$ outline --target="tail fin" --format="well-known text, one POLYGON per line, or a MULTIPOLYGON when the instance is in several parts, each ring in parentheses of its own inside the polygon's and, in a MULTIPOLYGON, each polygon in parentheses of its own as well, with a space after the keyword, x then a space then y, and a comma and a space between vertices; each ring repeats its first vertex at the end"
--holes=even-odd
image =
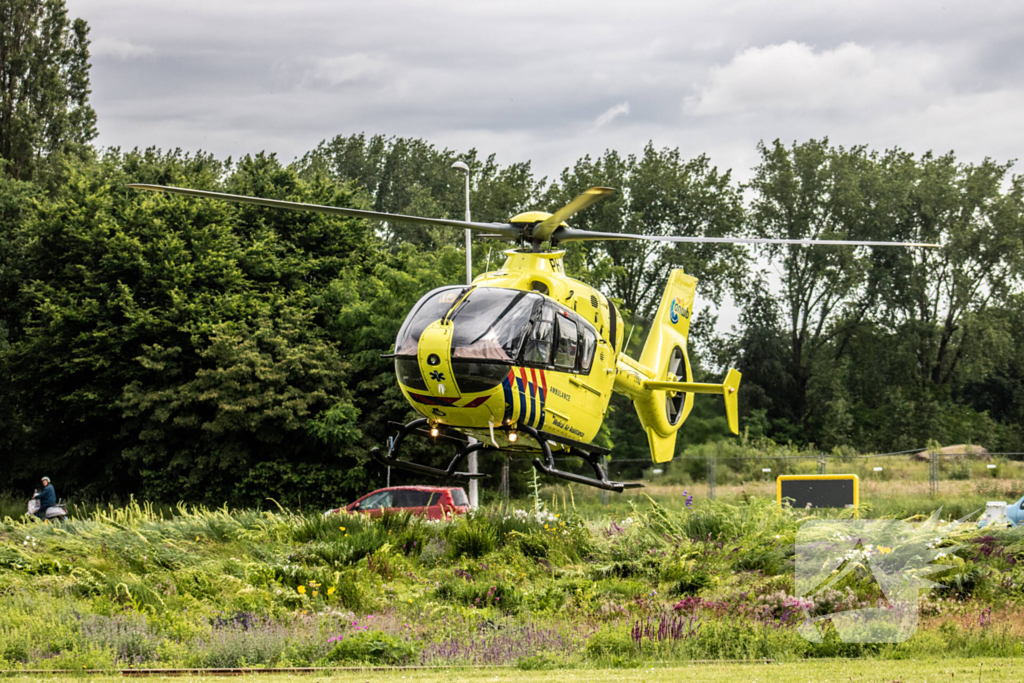
POLYGON ((724 396, 729 427, 733 433, 738 433, 737 392, 741 376, 737 370, 730 370, 723 384, 694 383, 687 353, 688 332, 697 280, 679 269, 672 271, 640 358, 640 365, 652 372, 652 379, 643 382, 639 395, 634 391, 634 404, 648 439, 653 461, 658 464, 673 459, 678 430, 692 410, 694 393, 720 394, 724 396))

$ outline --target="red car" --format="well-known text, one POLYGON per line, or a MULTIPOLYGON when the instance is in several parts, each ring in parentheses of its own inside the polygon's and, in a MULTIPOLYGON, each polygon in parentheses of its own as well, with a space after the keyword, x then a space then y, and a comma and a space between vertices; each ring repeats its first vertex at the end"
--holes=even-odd
POLYGON ((345 512, 361 512, 374 517, 381 516, 386 509, 401 512, 408 511, 415 515, 425 516, 431 520, 439 520, 451 515, 465 514, 470 509, 467 495, 463 488, 457 487, 404 486, 380 489, 363 496, 344 508, 331 509, 327 514, 345 512))

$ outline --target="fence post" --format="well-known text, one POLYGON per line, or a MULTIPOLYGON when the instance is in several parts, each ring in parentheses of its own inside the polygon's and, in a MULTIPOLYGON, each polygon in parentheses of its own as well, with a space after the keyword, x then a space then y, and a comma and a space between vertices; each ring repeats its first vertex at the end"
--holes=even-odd
POLYGON ((707 473, 708 495, 709 499, 715 499, 715 457, 710 455, 707 459, 707 473))
POLYGON ((929 451, 929 461, 930 487, 931 495, 936 495, 938 492, 938 451, 934 449, 929 451))
MULTIPOLYGON (((610 502, 610 492, 605 489, 601 489, 601 504, 606 507, 608 507, 610 502)), ((610 477, 610 472, 611 456, 609 455, 604 456, 605 460, 605 466, 606 474, 610 477)))
POLYGON ((825 453, 820 453, 818 460, 818 474, 823 475, 827 474, 827 457, 825 453))
MULTIPOLYGON (((387 466, 386 481, 386 487, 390 487, 391 471, 391 465, 387 466)), ((388 440, 388 455, 391 456, 391 451, 393 447, 393 443, 394 437, 389 435, 388 440)))
POLYGON ((509 500, 510 494, 509 469, 509 458, 506 456, 502 470, 502 478, 500 488, 503 500, 502 505, 502 516, 504 517, 508 515, 509 500))

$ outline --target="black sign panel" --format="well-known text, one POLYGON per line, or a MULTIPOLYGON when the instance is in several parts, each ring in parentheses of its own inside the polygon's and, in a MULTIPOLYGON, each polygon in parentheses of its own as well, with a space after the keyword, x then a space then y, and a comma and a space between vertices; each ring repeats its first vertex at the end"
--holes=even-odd
POLYGON ((803 509, 809 506, 813 508, 842 508, 851 507, 857 505, 856 479, 852 477, 829 477, 790 479, 780 476, 777 482, 779 502, 785 499, 791 499, 791 504, 794 509, 803 509))

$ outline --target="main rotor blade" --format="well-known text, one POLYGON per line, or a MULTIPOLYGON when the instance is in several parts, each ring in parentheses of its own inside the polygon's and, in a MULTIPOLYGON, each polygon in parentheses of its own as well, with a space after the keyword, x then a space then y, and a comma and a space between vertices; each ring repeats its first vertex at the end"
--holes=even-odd
POLYGON ((576 197, 570 203, 559 209, 548 218, 537 224, 534 228, 531 237, 534 242, 545 242, 561 224, 573 215, 594 203, 614 193, 615 189, 603 187, 592 187, 576 197))
POLYGON ((550 235, 554 242, 606 240, 633 240, 692 243, 753 244, 785 244, 810 246, 819 245, 895 247, 922 247, 937 248, 941 245, 928 243, 848 240, 794 239, 713 237, 695 236, 665 236, 594 232, 582 230, 561 228, 550 235))
POLYGON ((481 223, 456 220, 420 217, 355 209, 269 199, 176 187, 146 184, 127 184, 128 188, 157 192, 213 199, 282 209, 311 211, 357 218, 404 223, 433 225, 460 228, 486 233, 490 236, 500 236, 504 239, 517 239, 523 230, 510 224, 492 223, 481 223))

